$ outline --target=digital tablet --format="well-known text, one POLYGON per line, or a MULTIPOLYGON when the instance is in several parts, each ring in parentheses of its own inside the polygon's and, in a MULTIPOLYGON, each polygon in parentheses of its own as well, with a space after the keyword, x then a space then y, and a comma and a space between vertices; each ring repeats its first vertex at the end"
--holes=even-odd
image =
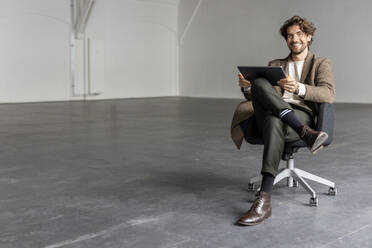
POLYGON ((250 81, 251 82, 260 77, 265 78, 274 86, 278 86, 277 82, 281 79, 286 77, 286 75, 282 67, 261 66, 238 66, 238 69, 244 77, 246 79, 250 81))

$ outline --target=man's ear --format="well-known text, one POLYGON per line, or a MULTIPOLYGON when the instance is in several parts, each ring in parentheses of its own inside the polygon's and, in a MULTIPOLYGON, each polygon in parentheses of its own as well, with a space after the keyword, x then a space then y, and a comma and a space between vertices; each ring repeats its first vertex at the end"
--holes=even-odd
POLYGON ((307 41, 310 42, 312 38, 312 35, 308 35, 307 37, 307 41))

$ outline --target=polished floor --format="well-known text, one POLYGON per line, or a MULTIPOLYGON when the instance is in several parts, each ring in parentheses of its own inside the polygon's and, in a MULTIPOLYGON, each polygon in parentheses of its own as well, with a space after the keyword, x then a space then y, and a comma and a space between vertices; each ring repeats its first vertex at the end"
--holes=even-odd
POLYGON ((299 152, 295 159, 296 166, 335 181, 338 189, 338 196, 327 196, 328 187, 309 182, 319 193, 319 207, 308 207, 309 196, 303 188, 286 188, 284 181, 273 189, 273 216, 260 225, 252 227, 235 226, 236 219, 248 209, 254 196, 247 188, 248 179, 259 173, 262 147, 245 144, 240 151, 235 148, 229 136, 229 129, 232 113, 239 100, 172 97, 158 98, 114 100, 106 101, 17 104, 0 104, 0 162, 0 248, 62 247, 113 248, 125 247, 152 248, 287 247, 331 248, 342 247, 372 247, 372 105, 336 104, 336 129, 334 143, 316 155, 312 155, 305 149, 299 152))

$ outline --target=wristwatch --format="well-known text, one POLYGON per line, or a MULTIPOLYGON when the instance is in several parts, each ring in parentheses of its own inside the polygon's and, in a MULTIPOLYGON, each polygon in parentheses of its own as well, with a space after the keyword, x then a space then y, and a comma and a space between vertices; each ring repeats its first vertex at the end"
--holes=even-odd
POLYGON ((298 95, 299 93, 299 87, 295 90, 294 94, 298 95))
POLYGON ((244 88, 246 87, 241 87, 241 92, 246 93, 250 91, 250 87, 244 88))

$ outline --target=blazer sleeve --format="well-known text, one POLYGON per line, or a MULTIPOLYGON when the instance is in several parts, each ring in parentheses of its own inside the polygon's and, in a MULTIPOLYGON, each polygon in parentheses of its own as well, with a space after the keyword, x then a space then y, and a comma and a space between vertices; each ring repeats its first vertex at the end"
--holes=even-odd
POLYGON ((304 101, 310 101, 320 103, 324 102, 329 103, 333 103, 335 96, 334 78, 331 66, 331 62, 328 58, 324 58, 320 63, 315 73, 314 84, 316 85, 305 85, 306 89, 306 93, 304 97, 304 101))

